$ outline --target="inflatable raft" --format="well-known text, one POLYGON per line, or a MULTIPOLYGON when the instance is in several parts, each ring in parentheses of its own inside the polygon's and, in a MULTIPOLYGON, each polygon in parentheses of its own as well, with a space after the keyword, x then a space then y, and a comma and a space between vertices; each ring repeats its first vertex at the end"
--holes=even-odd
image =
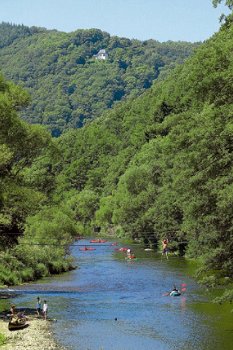
POLYGON ((176 297, 174 296, 180 296, 181 294, 182 293, 178 290, 179 291, 174 291, 170 292, 170 296, 176 297))

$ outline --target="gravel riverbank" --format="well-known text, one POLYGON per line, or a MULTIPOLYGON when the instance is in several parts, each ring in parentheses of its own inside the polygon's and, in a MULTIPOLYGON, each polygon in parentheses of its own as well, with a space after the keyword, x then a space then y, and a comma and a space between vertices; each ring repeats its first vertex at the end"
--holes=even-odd
POLYGON ((15 331, 8 331, 8 322, 0 321, 0 333, 4 334, 7 339, 4 345, 0 346, 0 350, 35 350, 33 349, 40 350, 65 350, 65 348, 56 343, 53 337, 51 329, 51 322, 40 319, 34 319, 28 322, 29 326, 23 329, 15 331))

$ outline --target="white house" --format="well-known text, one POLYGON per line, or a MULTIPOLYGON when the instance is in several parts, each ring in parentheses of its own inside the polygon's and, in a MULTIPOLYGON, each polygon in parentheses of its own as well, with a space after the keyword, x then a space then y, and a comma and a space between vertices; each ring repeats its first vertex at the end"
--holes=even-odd
POLYGON ((108 55, 105 49, 101 49, 95 56, 94 54, 95 59, 104 60, 106 60, 108 57, 108 55))

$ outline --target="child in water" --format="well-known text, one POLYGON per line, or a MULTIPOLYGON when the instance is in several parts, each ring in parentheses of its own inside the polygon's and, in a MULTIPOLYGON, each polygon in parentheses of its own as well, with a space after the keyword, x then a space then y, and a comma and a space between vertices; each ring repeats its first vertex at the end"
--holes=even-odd
POLYGON ((47 318, 48 309, 48 305, 46 300, 44 300, 43 309, 43 313, 45 321, 47 318))
POLYGON ((41 302, 40 297, 37 297, 36 310, 38 317, 40 315, 41 311, 41 302))

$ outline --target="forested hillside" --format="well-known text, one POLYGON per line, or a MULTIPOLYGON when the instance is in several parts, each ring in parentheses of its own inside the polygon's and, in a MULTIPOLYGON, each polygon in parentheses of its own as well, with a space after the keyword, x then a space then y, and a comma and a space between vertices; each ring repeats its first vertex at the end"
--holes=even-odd
POLYGON ((21 114, 25 120, 31 123, 46 124, 54 136, 58 136, 64 129, 81 127, 86 121, 100 116, 104 110, 111 108, 115 103, 129 96, 134 98, 150 87, 154 81, 159 75, 163 76, 177 64, 182 63, 193 51, 198 45, 185 42, 169 42, 161 43, 155 40, 140 41, 135 39, 131 40, 110 35, 97 29, 85 30, 80 30, 70 33, 65 33, 54 30, 1 23, 0 28, 0 68, 5 77, 26 88, 31 96, 31 102, 21 114), (102 49, 106 50, 108 56, 106 60, 100 60, 93 57, 102 49))
POLYGON ((57 186, 53 196, 54 202, 66 205, 73 210, 81 232, 85 232, 87 228, 96 225, 102 227, 103 232, 115 230, 116 235, 132 237, 146 242, 157 243, 164 237, 168 237, 174 249, 186 248, 186 256, 200 258, 203 263, 205 273, 202 277, 207 285, 214 285, 218 278, 233 278, 233 234, 232 227, 233 155, 232 151, 233 133, 233 91, 232 78, 233 46, 233 29, 232 18, 230 16, 220 31, 198 49, 195 55, 180 66, 164 81, 156 83, 153 88, 137 99, 119 105, 92 124, 77 131, 67 132, 57 141, 63 156, 59 171, 56 176, 57 186), (212 270, 219 271, 214 276, 212 270))
MULTIPOLYGON (((16 230, 25 233, 12 252, 10 246, 3 255, 1 282, 5 281, 14 265, 9 263, 12 253, 18 266, 31 269, 18 276, 14 271, 14 281, 68 268, 69 264, 58 259, 65 253, 60 243, 67 244, 75 233, 91 234, 95 225, 101 228, 101 234, 113 233, 117 236, 136 239, 155 246, 165 237, 169 238, 171 248, 199 261, 202 267, 199 271, 200 278, 210 287, 219 282, 228 283, 233 279, 233 147, 233 74, 233 17, 229 16, 218 33, 199 47, 193 56, 180 65, 164 80, 158 81, 140 97, 123 101, 91 123, 78 130, 69 130, 57 139, 51 139, 44 130, 36 126, 29 126, 17 118, 15 110, 27 100, 25 93, 11 84, 1 80, 1 142, 2 151, 1 168, 1 232, 16 230), (35 244, 47 241, 59 246, 47 250, 45 255, 35 244), (35 248, 29 253, 24 245, 29 243, 35 248), (36 270, 39 261, 41 268, 36 270)), ((224 295, 232 301, 232 290, 224 295)))
POLYGON ((21 109, 27 105, 29 97, 24 91, 0 77, 0 284, 17 284, 47 275, 52 272, 59 272, 67 270, 72 267, 70 258, 64 259, 65 250, 62 246, 55 250, 51 250, 48 246, 43 247, 31 245, 32 241, 30 234, 28 241, 24 240, 23 245, 17 245, 20 235, 31 230, 31 234, 37 243, 44 242, 45 238, 48 243, 58 242, 71 242, 72 237, 76 232, 75 224, 69 218, 66 213, 62 212, 57 208, 44 210, 50 201, 45 190, 36 186, 32 186, 28 180, 27 172, 35 160, 43 159, 44 169, 46 169, 46 153, 51 158, 58 159, 58 153, 52 142, 50 134, 41 126, 33 126, 21 120, 17 114, 21 109), (29 218, 37 214, 43 216, 43 221, 39 219, 29 218), (30 222, 27 227, 26 220, 30 222))

